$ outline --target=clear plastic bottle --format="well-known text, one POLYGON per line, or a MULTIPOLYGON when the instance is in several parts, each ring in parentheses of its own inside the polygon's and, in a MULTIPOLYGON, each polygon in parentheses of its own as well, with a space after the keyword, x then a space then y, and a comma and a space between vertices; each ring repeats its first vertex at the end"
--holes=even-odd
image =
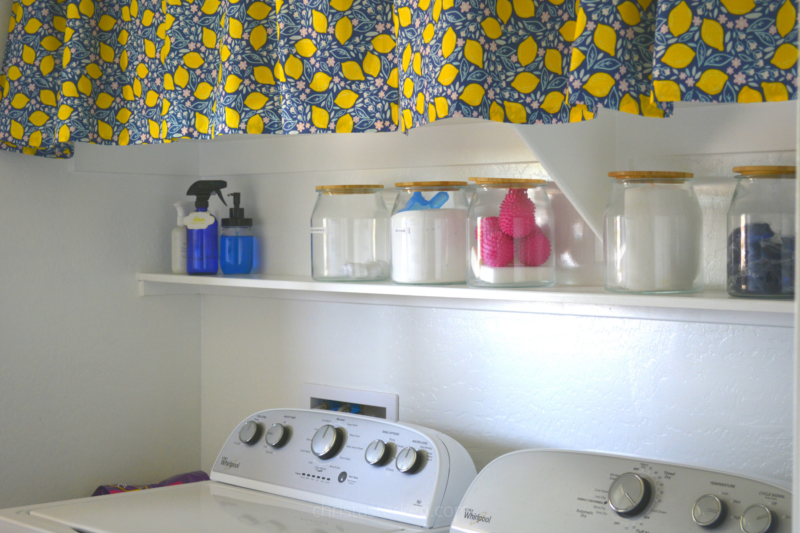
POLYGON ((641 293, 678 293, 698 291, 703 288, 702 252, 703 216, 691 179, 693 175, 689 173, 650 171, 609 172, 610 177, 616 178, 612 190, 612 196, 605 213, 604 226, 605 289, 614 292, 641 293))
POLYGON ((469 211, 468 285, 479 287, 540 287, 553 285, 556 279, 555 258, 555 220, 544 180, 518 180, 502 178, 470 178, 476 185, 469 211))
POLYGON ((391 250, 389 242, 389 213, 382 196, 383 185, 333 185, 316 187, 318 198, 311 218, 312 278, 318 281, 378 281, 388 279, 391 265, 391 250))
POLYGON ((468 204, 465 192, 467 182, 453 181, 419 182, 396 183, 398 193, 391 217, 392 241, 392 279, 395 283, 410 284, 453 284, 466 282, 467 272, 466 254, 468 239, 466 233, 468 204))
POLYGON ((190 204, 183 202, 175 202, 174 206, 177 212, 177 226, 172 230, 171 239, 172 270, 174 274, 187 274, 187 229, 184 221, 190 204))
POLYGON ((732 201, 728 213, 727 238, 727 290, 731 296, 763 298, 794 298, 795 242, 795 166, 751 166, 746 167, 735 167, 733 171, 739 174, 732 201))

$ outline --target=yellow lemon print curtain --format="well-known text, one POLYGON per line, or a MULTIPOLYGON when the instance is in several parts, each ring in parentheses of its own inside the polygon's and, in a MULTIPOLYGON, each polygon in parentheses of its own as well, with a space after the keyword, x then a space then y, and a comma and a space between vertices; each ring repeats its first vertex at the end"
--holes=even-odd
POLYGON ((14 3, 1 81, 0 148, 51 157, 71 157, 75 141, 121 145, 166 142, 180 138, 209 138, 228 133, 279 134, 334 132, 401 131, 447 117, 468 116, 521 124, 547 124, 588 120, 602 107, 652 117, 668 116, 674 101, 731 102, 749 103, 797 99, 797 6, 793 0, 164 0, 20 0, 14 3))

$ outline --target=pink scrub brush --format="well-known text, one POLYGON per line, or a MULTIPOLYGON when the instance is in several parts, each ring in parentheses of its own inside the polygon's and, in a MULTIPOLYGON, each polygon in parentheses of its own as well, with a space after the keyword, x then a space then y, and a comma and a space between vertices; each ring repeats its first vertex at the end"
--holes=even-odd
POLYGON ((479 235, 478 229, 482 233, 488 234, 489 233, 500 231, 500 224, 499 217, 495 216, 490 217, 484 217, 479 219, 479 223, 476 227, 475 233, 476 239, 479 239, 479 235))
POLYGON ((500 215, 499 219, 500 227, 505 234, 515 238, 520 238, 528 236, 536 227, 534 203, 529 199, 524 189, 511 189, 507 194, 500 207, 500 215))
POLYGON ((546 262, 550 256, 551 252, 551 244, 548 238, 540 228, 536 227, 534 231, 526 237, 514 240, 517 257, 524 265, 534 267, 540 266, 546 262))
POLYGON ((514 246, 513 239, 506 235, 501 231, 498 217, 485 217, 480 219, 478 227, 476 227, 476 238, 479 239, 480 252, 480 256, 485 264, 492 267, 502 267, 507 265, 513 261, 514 255, 514 246))

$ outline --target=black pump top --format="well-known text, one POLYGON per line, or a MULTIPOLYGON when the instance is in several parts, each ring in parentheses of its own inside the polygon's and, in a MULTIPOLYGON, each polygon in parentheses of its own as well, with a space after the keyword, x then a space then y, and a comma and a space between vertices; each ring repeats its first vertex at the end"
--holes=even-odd
POLYGON ((240 192, 233 193, 227 195, 229 196, 233 196, 233 200, 234 206, 229 209, 230 214, 230 218, 222 219, 221 223, 223 227, 252 227, 253 223, 251 218, 244 218, 245 214, 244 208, 240 208, 240 192))
POLYGON ((202 180, 193 183, 187 192, 187 195, 196 196, 195 207, 207 209, 209 205, 209 199, 212 194, 217 194, 224 205, 227 205, 220 190, 227 187, 227 182, 220 180, 202 180))

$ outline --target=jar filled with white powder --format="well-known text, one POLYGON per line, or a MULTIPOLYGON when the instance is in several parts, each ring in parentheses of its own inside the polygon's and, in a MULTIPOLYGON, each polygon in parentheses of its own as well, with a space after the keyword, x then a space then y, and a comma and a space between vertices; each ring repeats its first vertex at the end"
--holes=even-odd
POLYGON ((679 172, 643 171, 609 172, 615 180, 612 191, 612 197, 605 214, 604 225, 605 289, 614 292, 641 293, 678 293, 698 291, 703 288, 702 255, 703 218, 700 205, 692 184, 693 174, 679 172))
POLYGON ((312 277, 318 281, 376 281, 389 279, 391 256, 389 237, 389 213, 382 196, 383 185, 335 185, 316 187, 318 197, 311 219, 312 277))
POLYGON ((452 284, 465 283, 467 275, 467 219, 468 203, 465 192, 467 182, 452 181, 396 183, 398 195, 391 215, 392 279, 395 283, 410 284, 452 284))

